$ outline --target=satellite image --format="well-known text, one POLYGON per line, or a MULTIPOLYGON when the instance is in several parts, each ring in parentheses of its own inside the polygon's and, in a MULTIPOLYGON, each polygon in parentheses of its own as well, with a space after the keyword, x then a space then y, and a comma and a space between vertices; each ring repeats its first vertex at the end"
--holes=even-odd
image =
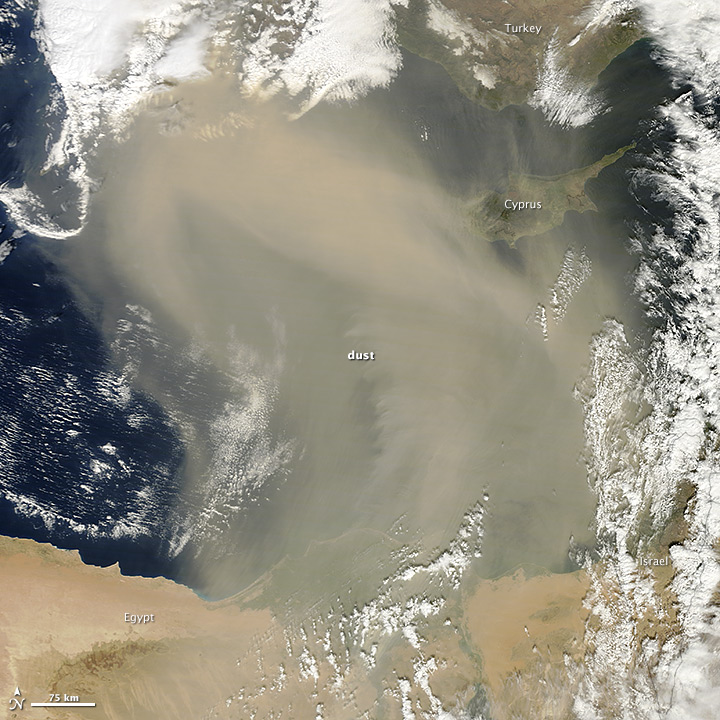
POLYGON ((720 720, 720 5, 713 0, 0 0, 0 703, 8 720, 720 720))

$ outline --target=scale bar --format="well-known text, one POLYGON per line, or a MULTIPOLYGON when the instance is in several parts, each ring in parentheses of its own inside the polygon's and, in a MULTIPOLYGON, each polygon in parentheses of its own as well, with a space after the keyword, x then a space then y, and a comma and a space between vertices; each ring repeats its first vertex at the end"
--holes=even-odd
POLYGON ((30 703, 31 707, 95 707, 97 703, 73 702, 50 702, 46 703, 30 703))

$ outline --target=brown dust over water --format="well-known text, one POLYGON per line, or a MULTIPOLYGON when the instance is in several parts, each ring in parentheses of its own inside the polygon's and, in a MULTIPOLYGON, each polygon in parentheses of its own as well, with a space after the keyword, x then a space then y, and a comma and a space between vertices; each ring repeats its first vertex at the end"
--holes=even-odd
POLYGON ((150 310, 176 353, 200 352, 216 370, 238 384, 247 411, 229 409, 211 447, 193 428, 195 408, 155 376, 134 379, 167 405, 188 449, 184 480, 187 496, 208 501, 177 534, 195 546, 192 574, 197 588, 210 597, 226 596, 251 584, 284 559, 298 569, 287 590, 319 599, 333 595, 333 572, 339 586, 354 578, 352 536, 382 538, 367 577, 352 580, 354 591, 371 593, 384 572, 386 557, 402 543, 445 547, 468 508, 487 494, 483 557, 475 565, 481 576, 496 576, 521 563, 566 570, 569 538, 588 541, 593 504, 585 482, 581 412, 571 392, 587 358, 587 343, 603 317, 621 302, 598 269, 584 285, 564 323, 546 343, 532 316, 559 269, 568 243, 549 234, 533 241, 524 258, 532 267, 523 273, 469 227, 463 201, 448 194, 396 126, 368 134, 365 115, 348 110, 336 126, 321 115, 292 122, 271 106, 255 107, 235 99, 227 83, 211 80, 174 91, 185 120, 167 133, 168 107, 147 112, 137 123, 97 197, 94 220, 75 250, 75 274, 90 295, 102 297, 110 318, 127 299, 150 310), (255 451, 238 460, 236 439, 256 420, 265 438, 255 438, 255 451), (351 350, 375 353, 375 361, 348 361, 351 350), (214 511, 230 513, 222 524, 213 518, 214 511), (243 484, 258 481, 252 494, 244 494, 243 484))

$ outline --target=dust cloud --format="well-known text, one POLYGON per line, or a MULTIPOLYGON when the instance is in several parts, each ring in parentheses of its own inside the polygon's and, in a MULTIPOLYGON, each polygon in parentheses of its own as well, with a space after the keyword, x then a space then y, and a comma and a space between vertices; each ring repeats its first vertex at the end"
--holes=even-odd
MULTIPOLYGON (((148 112, 138 121, 97 198, 92 241, 98 244, 95 260, 75 269, 88 286, 100 272, 116 277, 125 294, 149 310, 177 344, 172 353, 188 353, 186 338, 216 369, 241 386, 241 401, 227 411, 213 449, 192 424, 198 410, 170 386, 155 394, 170 400, 187 448, 186 494, 212 506, 197 510, 177 533, 195 544, 197 584, 211 596, 227 595, 251 583, 284 557, 300 557, 309 545, 361 527, 386 532, 395 524, 399 537, 431 545, 446 542, 468 507, 488 492, 488 519, 483 562, 488 573, 503 571, 517 562, 534 562, 560 570, 566 561, 568 538, 585 532, 593 510, 579 458, 582 448, 580 411, 571 397, 578 357, 550 351, 529 319, 535 308, 537 289, 490 245, 472 233, 459 200, 450 196, 398 131, 369 132, 349 111, 336 126, 322 117, 288 121, 274 108, 231 99, 227 84, 212 79, 174 92, 183 117, 180 129, 166 133, 167 108, 148 112), (248 454, 242 446, 253 421, 267 436, 248 454), (348 361, 351 350, 375 353, 375 361, 348 361), (215 510, 229 519, 221 528, 211 517, 215 510), (243 489, 253 480, 252 499, 243 489)), ((92 293, 117 293, 96 283, 92 293)))

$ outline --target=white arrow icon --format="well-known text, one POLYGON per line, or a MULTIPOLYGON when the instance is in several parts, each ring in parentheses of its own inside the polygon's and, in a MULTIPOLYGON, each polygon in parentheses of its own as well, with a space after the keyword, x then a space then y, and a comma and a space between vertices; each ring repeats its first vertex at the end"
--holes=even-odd
POLYGON ((13 697, 9 702, 10 706, 10 710, 22 710, 25 700, 24 698, 19 699, 21 700, 15 699, 22 695, 20 690, 17 685, 13 697))

